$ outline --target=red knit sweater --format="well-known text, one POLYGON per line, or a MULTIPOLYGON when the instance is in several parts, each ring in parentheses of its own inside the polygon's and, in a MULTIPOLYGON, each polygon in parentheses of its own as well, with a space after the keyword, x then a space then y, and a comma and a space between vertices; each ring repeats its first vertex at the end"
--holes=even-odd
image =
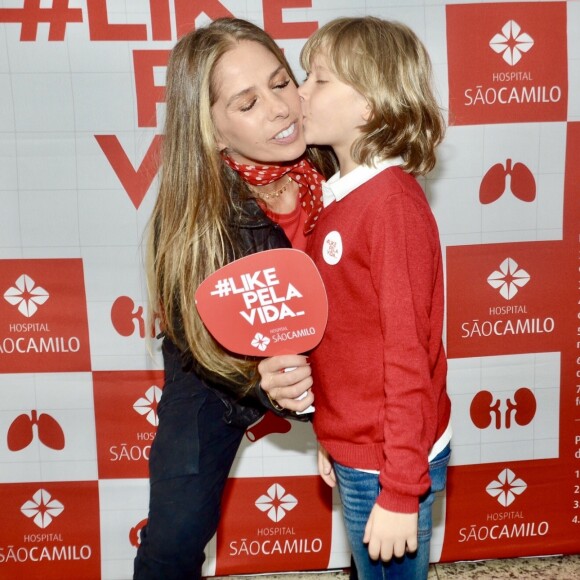
POLYGON ((446 391, 447 362, 442 342, 444 298, 442 260, 437 225, 418 181, 396 166, 384 170, 339 201, 330 204, 322 213, 309 241, 309 252, 320 271, 329 297, 329 320, 323 339, 311 355, 313 369, 315 402, 314 426, 318 439, 335 461, 350 467, 378 471, 382 490, 376 501, 380 506, 395 512, 411 513, 418 510, 418 498, 429 489, 428 456, 434 443, 444 432, 450 421, 450 401, 446 391), (340 260, 332 266, 324 259, 323 250, 331 263, 342 252, 340 260))

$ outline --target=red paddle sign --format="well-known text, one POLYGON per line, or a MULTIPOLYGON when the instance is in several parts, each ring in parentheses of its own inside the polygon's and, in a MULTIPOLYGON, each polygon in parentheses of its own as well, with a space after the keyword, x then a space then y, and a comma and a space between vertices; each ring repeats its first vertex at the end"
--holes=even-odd
POLYGON ((326 292, 320 275, 314 263, 304 252, 293 249, 275 249, 256 253, 232 262, 208 277, 197 289, 195 296, 197 310, 207 329, 224 348, 239 354, 268 357, 281 354, 299 354, 310 350, 320 342, 327 323, 328 307, 326 292))

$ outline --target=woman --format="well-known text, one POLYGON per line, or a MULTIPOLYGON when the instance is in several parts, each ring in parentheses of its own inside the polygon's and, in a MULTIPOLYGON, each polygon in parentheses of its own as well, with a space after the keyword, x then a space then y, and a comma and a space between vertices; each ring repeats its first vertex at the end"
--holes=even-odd
POLYGON ((278 356, 260 362, 225 351, 206 330, 197 313, 193 296, 197 287, 210 274, 232 260, 257 251, 291 245, 303 249, 321 208, 320 182, 322 178, 309 159, 316 159, 320 168, 322 156, 311 152, 304 158, 306 146, 302 132, 300 103, 294 78, 279 48, 265 32, 247 21, 222 18, 181 38, 171 53, 167 71, 165 134, 159 195, 151 218, 148 270, 152 303, 163 323, 165 379, 164 393, 158 408, 159 426, 150 457, 150 500, 148 524, 143 530, 135 565, 135 579, 200 578, 205 546, 217 529, 223 488, 245 429, 265 412, 265 404, 284 414, 306 409, 312 402, 310 368, 304 355, 278 356))

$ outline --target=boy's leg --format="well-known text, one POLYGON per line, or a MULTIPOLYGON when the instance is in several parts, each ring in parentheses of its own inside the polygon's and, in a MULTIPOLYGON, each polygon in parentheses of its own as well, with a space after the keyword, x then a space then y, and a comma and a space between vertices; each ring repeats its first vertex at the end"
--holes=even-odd
POLYGON ((428 493, 421 498, 419 506, 418 539, 419 548, 418 551, 418 567, 423 575, 416 578, 426 578, 428 573, 431 537, 433 524, 432 517, 432 509, 436 493, 442 491, 446 485, 446 481, 447 469, 450 457, 450 443, 429 463, 429 473, 431 481, 431 487, 428 493))
POLYGON ((429 473, 431 481, 431 488, 425 495, 420 498, 418 521, 418 549, 414 556, 405 558, 400 563, 401 576, 393 576, 397 578, 408 578, 414 580, 424 580, 428 577, 431 538, 432 534, 432 509, 436 493, 443 490, 446 484, 446 475, 450 454, 450 447, 449 445, 429 463, 429 473))
POLYGON ((374 505, 380 489, 377 475, 367 473, 343 466, 335 462, 334 468, 337 479, 342 505, 344 522, 353 559, 355 563, 357 577, 361 580, 382 580, 384 577, 381 563, 371 560, 368 554, 367 545, 363 543, 364 531, 371 511, 374 505))
POLYGON ((447 446, 430 464, 430 474, 432 482, 432 489, 422 497, 419 505, 418 528, 418 551, 401 558, 394 558, 387 563, 371 560, 368 554, 367 545, 362 542, 366 523, 380 490, 378 475, 363 472, 334 463, 334 467, 339 486, 346 529, 358 576, 362 580, 382 579, 395 580, 425 580, 428 576, 430 544, 432 525, 432 507, 436 492, 444 489, 446 481, 446 473, 450 450, 447 446))

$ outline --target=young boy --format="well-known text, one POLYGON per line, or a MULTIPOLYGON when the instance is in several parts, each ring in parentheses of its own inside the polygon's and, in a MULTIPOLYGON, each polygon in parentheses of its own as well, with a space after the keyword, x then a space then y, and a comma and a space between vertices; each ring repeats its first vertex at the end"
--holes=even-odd
POLYGON ((427 579, 434 493, 444 488, 450 451, 450 401, 446 391, 447 363, 442 341, 444 299, 442 259, 437 225, 416 176, 429 172, 435 164, 434 150, 444 135, 444 124, 431 87, 431 64, 426 50, 414 33, 402 24, 369 17, 336 19, 321 28, 305 43, 300 60, 309 77, 299 91, 303 105, 305 137, 308 143, 333 147, 341 170, 322 186, 324 208, 309 244, 309 252, 322 274, 329 298, 329 320, 323 341, 311 355, 316 403, 314 426, 319 442, 319 469, 324 480, 333 487, 338 481, 349 542, 360 579, 382 578, 427 579))

